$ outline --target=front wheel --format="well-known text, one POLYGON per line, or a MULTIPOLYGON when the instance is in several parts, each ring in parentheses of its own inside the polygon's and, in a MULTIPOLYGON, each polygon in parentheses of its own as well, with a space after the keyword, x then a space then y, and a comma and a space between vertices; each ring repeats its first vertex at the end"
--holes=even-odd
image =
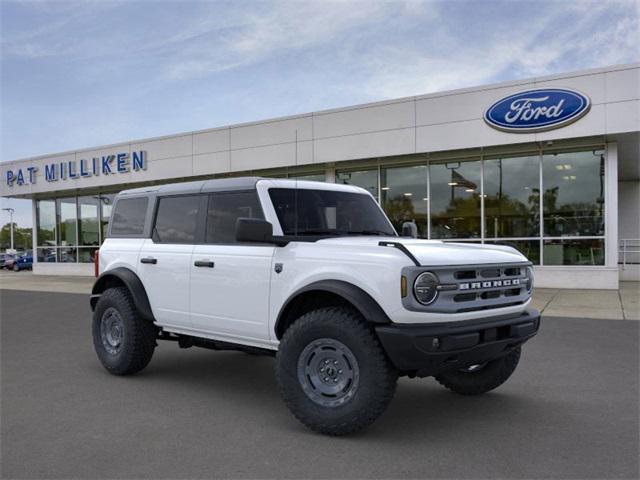
POLYGON ((300 422, 318 433, 333 435, 344 435, 363 429, 372 423, 384 412, 391 400, 395 391, 398 374, 386 357, 377 339, 358 313, 348 308, 330 307, 309 312, 296 320, 283 336, 276 359, 276 376, 280 392, 287 406, 300 422))
POLYGON ((100 361, 109 372, 116 375, 127 375, 135 373, 145 368, 151 359, 156 345, 157 329, 153 323, 140 317, 128 290, 123 287, 107 289, 101 296, 96 305, 93 317, 92 330, 94 347, 100 361))
POLYGON ((20 270, 19 266, 17 265, 19 264, 14 264, 13 267, 13 271, 15 272, 19 272, 20 270))
POLYGON ((463 395, 476 395, 485 393, 498 387, 504 383, 513 373, 518 365, 522 349, 518 348, 508 354, 497 359, 482 364, 474 365, 458 370, 447 372, 440 374, 435 377, 438 382, 450 390, 463 395))

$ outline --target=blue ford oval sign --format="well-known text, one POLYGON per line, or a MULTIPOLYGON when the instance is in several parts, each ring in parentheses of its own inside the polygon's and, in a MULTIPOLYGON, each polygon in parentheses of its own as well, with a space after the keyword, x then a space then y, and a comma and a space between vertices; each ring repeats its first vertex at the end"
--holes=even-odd
POLYGON ((485 121, 492 127, 503 131, 528 133, 558 128, 577 120, 587 113, 590 107, 590 99, 585 95, 574 90, 564 89, 535 89, 521 92, 504 98, 496 102, 487 109, 484 115, 485 121))

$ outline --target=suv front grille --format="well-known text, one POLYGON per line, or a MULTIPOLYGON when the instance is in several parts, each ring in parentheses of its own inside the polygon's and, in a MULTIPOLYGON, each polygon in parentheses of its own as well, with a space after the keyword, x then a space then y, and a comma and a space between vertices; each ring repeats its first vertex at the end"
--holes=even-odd
POLYGON ((437 275, 440 283, 438 297, 430 306, 422 306, 413 298, 407 300, 404 305, 413 310, 417 310, 448 313, 457 313, 507 307, 525 303, 531 297, 528 289, 527 264, 503 264, 499 265, 457 266, 424 268, 416 269, 415 275, 410 275, 408 280, 413 282, 417 275, 425 271, 431 271, 437 275))

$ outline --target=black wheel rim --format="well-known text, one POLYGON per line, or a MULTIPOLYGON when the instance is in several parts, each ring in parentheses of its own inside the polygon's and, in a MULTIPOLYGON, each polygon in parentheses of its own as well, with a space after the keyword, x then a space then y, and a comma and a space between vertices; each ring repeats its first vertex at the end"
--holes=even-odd
POLYGON ((104 348, 109 354, 114 355, 118 354, 121 348, 124 337, 124 323, 118 311, 115 308, 111 307, 106 309, 101 318, 100 328, 101 340, 104 348))
POLYGON ((337 407, 349 401, 354 396, 358 389, 360 374, 358 363, 356 358, 349 348, 341 342, 326 337, 312 341, 301 353, 298 360, 298 378, 304 392, 313 402, 324 407, 337 407))

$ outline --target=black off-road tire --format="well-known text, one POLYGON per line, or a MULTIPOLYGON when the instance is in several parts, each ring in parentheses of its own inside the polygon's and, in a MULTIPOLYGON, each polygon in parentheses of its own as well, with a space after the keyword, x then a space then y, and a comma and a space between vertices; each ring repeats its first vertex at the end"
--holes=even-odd
POLYGON ((353 433, 370 425, 384 412, 393 397, 397 383, 398 373, 388 360, 381 346, 373 332, 357 311, 348 308, 338 307, 328 307, 309 312, 297 319, 287 330, 282 338, 276 358, 276 377, 279 389, 286 405, 298 420, 311 429, 319 433, 337 436, 353 433), (358 374, 349 395, 339 400, 345 403, 330 406, 318 404, 322 399, 314 401, 305 390, 309 391, 309 385, 303 386, 303 378, 308 378, 300 372, 301 365, 307 365, 305 353, 311 347, 327 340, 331 342, 338 342, 350 352, 351 360, 355 359, 356 367, 351 366, 353 371, 357 368, 358 374))
POLYGON ((153 355, 156 345, 157 327, 151 322, 141 317, 137 311, 129 291, 123 287, 106 289, 99 299, 94 310, 92 326, 92 332, 94 347, 98 357, 104 367, 111 373, 115 375, 129 375, 139 372, 147 366, 153 355), (121 341, 117 348, 108 345, 103 338, 102 323, 106 316, 115 314, 121 318, 121 341), (111 347, 112 351, 107 350, 111 347))
POLYGON ((522 350, 518 348, 504 356, 486 363, 485 365, 475 371, 457 370, 440 374, 434 377, 438 382, 450 390, 459 394, 466 395, 479 395, 490 391, 502 385, 513 373, 518 365, 522 350))

